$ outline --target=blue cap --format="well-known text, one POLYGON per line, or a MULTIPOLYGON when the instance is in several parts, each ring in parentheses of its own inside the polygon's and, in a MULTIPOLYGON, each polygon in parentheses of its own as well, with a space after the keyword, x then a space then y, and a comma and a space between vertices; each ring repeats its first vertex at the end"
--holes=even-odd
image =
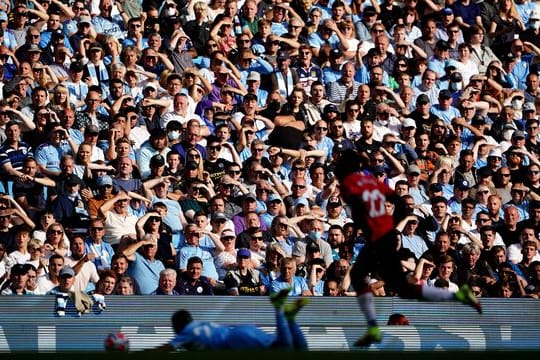
POLYGON ((464 179, 462 179, 458 181, 453 185, 456 187, 460 189, 470 189, 470 185, 468 181, 464 179))
POLYGON ((309 203, 307 199, 303 197, 300 197, 294 201, 294 205, 295 207, 301 205, 305 205, 303 206, 309 207, 309 203))
POLYGON ((251 257, 251 253, 249 249, 245 248, 239 248, 237 252, 237 257, 244 257, 249 258, 251 257))
POLYGON ((268 196, 266 202, 272 202, 277 201, 282 202, 282 200, 280 196, 274 193, 273 193, 269 195, 268 196))
POLYGON ((1 11, 0 12, 0 21, 6 21, 6 22, 8 21, 8 17, 6 13, 7 12, 1 11))

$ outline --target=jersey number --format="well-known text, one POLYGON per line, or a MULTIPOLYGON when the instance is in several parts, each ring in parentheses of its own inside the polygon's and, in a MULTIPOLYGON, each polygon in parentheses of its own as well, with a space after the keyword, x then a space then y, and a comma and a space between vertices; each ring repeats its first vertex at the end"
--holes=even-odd
POLYGON ((362 198, 363 202, 368 204, 368 211, 369 217, 374 218, 385 215, 385 209, 384 205, 385 199, 384 195, 377 189, 371 191, 363 191, 362 198))

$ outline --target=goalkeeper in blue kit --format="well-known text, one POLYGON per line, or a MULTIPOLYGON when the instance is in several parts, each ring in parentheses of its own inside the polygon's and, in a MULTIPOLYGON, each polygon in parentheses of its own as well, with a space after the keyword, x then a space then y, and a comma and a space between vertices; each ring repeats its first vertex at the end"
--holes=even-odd
POLYGON ((254 325, 222 325, 211 322, 194 320, 188 310, 178 310, 172 317, 172 326, 176 336, 169 342, 154 350, 169 351, 180 349, 191 350, 244 350, 267 349, 298 350, 307 350, 307 343, 303 334, 295 319, 296 315, 308 302, 308 298, 300 298, 289 304, 284 304, 291 289, 286 289, 274 294, 270 298, 276 312, 276 335, 266 332, 254 325))

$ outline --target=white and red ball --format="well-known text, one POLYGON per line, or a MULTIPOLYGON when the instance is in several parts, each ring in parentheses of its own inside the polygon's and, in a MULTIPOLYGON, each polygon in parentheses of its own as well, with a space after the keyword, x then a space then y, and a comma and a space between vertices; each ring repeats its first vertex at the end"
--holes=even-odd
POLYGON ((120 332, 115 333, 111 333, 105 338, 104 345, 106 351, 117 352, 125 352, 129 351, 129 340, 127 336, 120 332))

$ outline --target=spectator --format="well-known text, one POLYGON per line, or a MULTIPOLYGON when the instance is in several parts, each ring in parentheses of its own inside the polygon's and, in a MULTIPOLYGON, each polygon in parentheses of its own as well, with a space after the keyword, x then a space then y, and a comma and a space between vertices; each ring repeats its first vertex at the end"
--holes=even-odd
POLYGON ((157 251, 157 240, 153 234, 146 234, 142 240, 133 242, 126 247, 123 251, 123 255, 127 257, 130 262, 128 270, 128 274, 135 280, 141 295, 148 295, 158 287, 159 278, 159 274, 164 268, 163 263, 155 258, 157 251), (142 251, 139 254, 138 250, 142 247, 142 251))
POLYGON ((198 256, 193 256, 187 261, 186 270, 182 274, 175 288, 180 295, 214 295, 214 291, 211 284, 211 280, 202 274, 203 270, 203 262, 198 256))

